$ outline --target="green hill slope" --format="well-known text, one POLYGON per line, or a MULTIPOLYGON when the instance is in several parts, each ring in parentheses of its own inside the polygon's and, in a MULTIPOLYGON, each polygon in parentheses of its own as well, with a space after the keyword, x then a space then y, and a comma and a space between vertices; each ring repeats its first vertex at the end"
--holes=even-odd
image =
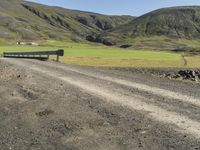
POLYGON ((52 7, 24 1, 20 0, 1 0, 0 3, 0 38, 9 39, 17 39, 15 40, 24 39, 28 40, 43 39, 50 39, 48 38, 57 39, 64 39, 83 40, 89 34, 97 34, 103 31, 106 31, 125 23, 126 23, 134 18, 130 16, 109 16, 87 12, 76 11, 57 7, 52 7))
POLYGON ((140 36, 159 35, 157 36, 164 35, 169 37, 188 38, 199 38, 200 36, 200 6, 190 6, 186 7, 177 7, 160 9, 146 14, 137 18, 134 20, 128 23, 113 30, 113 33, 118 34, 123 34, 124 36, 133 37, 140 36))
POLYGON ((0 0, 0 43, 2 39, 14 41, 25 40, 43 40, 48 39, 63 40, 84 41, 86 40, 101 43, 108 45, 116 45, 124 47, 132 46, 136 49, 166 50, 181 51, 189 51, 193 53, 199 53, 200 49, 200 27, 200 6, 173 7, 156 10, 136 18, 131 16, 109 16, 95 13, 66 9, 58 7, 53 7, 25 1, 21 0, 0 0))
POLYGON ((113 29, 108 32, 98 35, 99 42, 105 40, 122 47, 133 47, 136 49, 169 50, 180 52, 200 53, 200 39, 199 41, 200 35, 200 6, 187 6, 183 7, 177 7, 167 8, 156 10, 141 16, 131 21, 126 24, 121 25, 113 29))

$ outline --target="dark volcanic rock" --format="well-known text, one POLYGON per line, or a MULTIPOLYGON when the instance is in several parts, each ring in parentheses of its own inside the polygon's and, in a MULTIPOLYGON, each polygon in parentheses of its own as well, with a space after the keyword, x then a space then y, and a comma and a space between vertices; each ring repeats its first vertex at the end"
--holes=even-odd
POLYGON ((123 44, 125 45, 121 45, 120 48, 128 48, 132 46, 133 45, 127 44, 123 44))
POLYGON ((199 81, 200 79, 200 70, 180 70, 178 73, 179 76, 186 80, 190 80, 199 81))
POLYGON ((103 43, 103 39, 101 39, 101 38, 94 35, 88 35, 87 37, 86 35, 86 40, 90 41, 90 42, 103 43))
POLYGON ((92 35, 88 35, 87 37, 86 35, 86 40, 91 41, 89 42, 94 42, 96 37, 92 35))
POLYGON ((114 43, 108 40, 104 39, 103 42, 104 45, 110 46, 114 45, 114 43))
POLYGON ((165 72, 164 77, 166 77, 170 79, 174 79, 187 80, 199 82, 200 80, 200 70, 186 69, 188 70, 181 70, 176 72, 176 71, 172 73, 173 72, 167 73, 166 74, 165 72))
POLYGON ((88 35, 87 37, 86 35, 86 40, 87 40, 91 42, 101 43, 105 45, 110 46, 114 45, 116 43, 113 43, 113 42, 106 39, 104 39, 100 37, 93 35, 88 35))

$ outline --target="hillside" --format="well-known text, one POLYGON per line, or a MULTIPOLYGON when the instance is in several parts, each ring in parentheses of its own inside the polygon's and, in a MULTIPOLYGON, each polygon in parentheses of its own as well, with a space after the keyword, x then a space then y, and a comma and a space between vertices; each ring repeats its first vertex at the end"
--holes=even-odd
POLYGON ((200 7, 196 6, 190 6, 186 7, 177 7, 160 9, 146 14, 137 18, 134 20, 122 26, 120 26, 113 30, 112 32, 116 34, 123 34, 124 36, 131 37, 141 36, 158 35, 158 36, 163 35, 170 37, 185 38, 199 38, 200 36, 200 7))
POLYGON ((48 6, 20 0, 1 0, 0 3, 0 38, 7 39, 13 39, 17 40, 22 39, 30 40, 43 39, 50 39, 48 38, 57 39, 62 39, 83 40, 89 34, 97 34, 103 31, 109 30, 120 25, 128 22, 134 18, 130 16, 108 16, 94 13, 71 10, 58 7, 52 7, 48 6))
POLYGON ((43 40, 47 39, 62 40, 85 41, 86 40, 107 45, 115 45, 125 47, 133 47, 137 49, 163 50, 184 51, 189 51, 193 53, 199 53, 200 49, 200 42, 198 39, 200 36, 200 6, 194 6, 176 7, 159 9, 138 17, 126 16, 111 16, 88 12, 67 9, 59 7, 55 7, 19 0, 0 0, 0 43, 2 39, 7 41, 9 40, 13 41, 26 40, 43 40))
POLYGON ((198 40, 200 37, 200 6, 186 6, 184 7, 179 7, 165 8, 157 10, 151 12, 141 16, 127 23, 128 24, 121 25, 109 31, 109 32, 98 35, 98 39, 99 38, 110 42, 119 46, 123 46, 125 43, 125 46, 130 46, 135 48, 146 49, 166 50, 181 51, 185 51, 195 53, 200 53, 200 41, 198 40))

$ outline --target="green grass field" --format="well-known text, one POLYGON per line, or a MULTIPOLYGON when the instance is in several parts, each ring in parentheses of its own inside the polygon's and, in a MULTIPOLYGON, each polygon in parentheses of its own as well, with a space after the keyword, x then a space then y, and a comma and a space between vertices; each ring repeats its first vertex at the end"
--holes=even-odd
MULTIPOLYGON (((62 48, 65 50, 65 56, 60 59, 62 63, 71 64, 91 66, 95 66, 124 67, 177 67, 200 68, 200 56, 194 56, 186 57, 188 63, 187 67, 183 65, 183 60, 181 54, 169 52, 161 51, 139 50, 131 50, 121 49, 114 47, 108 47, 100 45, 86 44, 80 43, 76 43, 69 41, 64 42, 58 41, 40 41, 41 46, 9 46, 5 45, 0 47, 0 53, 11 51, 27 51, 50 50, 56 50, 62 48)), ((53 56, 51 59, 55 59, 53 56)))

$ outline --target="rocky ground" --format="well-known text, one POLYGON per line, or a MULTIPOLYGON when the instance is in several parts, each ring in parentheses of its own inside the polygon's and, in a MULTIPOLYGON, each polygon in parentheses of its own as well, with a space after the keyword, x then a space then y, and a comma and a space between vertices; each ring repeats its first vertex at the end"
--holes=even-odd
POLYGON ((153 76, 155 76, 163 78, 167 78, 171 80, 179 80, 189 82, 198 83, 196 84, 200 83, 200 69, 186 69, 164 68, 111 68, 109 69, 116 70, 120 70, 122 71, 131 73, 131 72, 135 73, 135 72, 143 74, 147 74, 153 76))
POLYGON ((179 70, 178 72, 170 73, 166 73, 165 72, 164 77, 166 77, 170 79, 174 79, 185 80, 194 81, 198 83, 199 81, 200 83, 200 70, 190 69, 192 70, 186 69, 188 70, 179 70))
POLYGON ((40 150, 106 150, 167 150, 171 149, 186 150, 196 150, 200 149, 200 98, 200 85, 187 82, 175 81, 146 74, 128 69, 127 70, 94 68, 89 67, 69 66, 53 62, 43 62, 31 60, 0 59, 0 149, 3 150, 40 150))

